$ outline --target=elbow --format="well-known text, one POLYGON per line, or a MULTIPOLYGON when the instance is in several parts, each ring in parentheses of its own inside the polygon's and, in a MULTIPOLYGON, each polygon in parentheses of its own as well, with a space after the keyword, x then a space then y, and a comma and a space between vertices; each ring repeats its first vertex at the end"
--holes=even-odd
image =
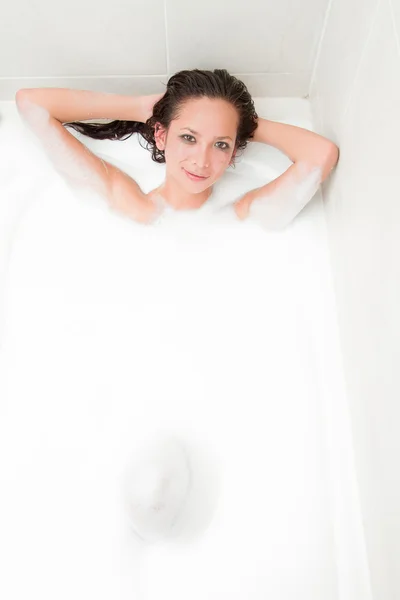
POLYGON ((15 95, 15 101, 18 111, 20 114, 24 114, 24 110, 28 104, 29 107, 29 96, 27 92, 29 92, 29 90, 23 89, 19 89, 15 95))
POLYGON ((334 143, 330 143, 325 150, 314 163, 321 167, 322 171, 322 181, 324 181, 330 174, 337 164, 339 159, 340 152, 338 147, 334 143))
POLYGON ((328 163, 329 161, 332 165, 332 169, 337 163, 339 158, 340 152, 339 148, 336 144, 332 143, 330 145, 327 153, 328 157, 328 163))
POLYGON ((337 145, 332 142, 328 140, 324 140, 324 143, 320 144, 312 150, 313 151, 300 158, 298 162, 308 163, 310 166, 323 165, 330 165, 332 169, 337 164, 339 157, 339 149, 337 145))
POLYGON ((34 100, 35 96, 34 92, 34 89, 24 88, 17 91, 15 95, 15 102, 17 107, 20 111, 26 107, 28 107, 34 104, 38 104, 36 100, 34 100))
POLYGON ((295 164, 301 164, 303 172, 307 174, 317 167, 321 170, 321 183, 327 178, 336 165, 339 159, 339 148, 334 143, 330 142, 322 147, 324 148, 319 147, 318 151, 314 153, 314 154, 296 162, 295 164))
POLYGON ((324 173, 324 178, 327 177, 336 166, 338 162, 340 154, 340 151, 338 147, 334 144, 333 143, 328 152, 325 164, 324 173))
POLYGON ((15 101, 17 105, 21 103, 26 97, 26 92, 29 90, 25 89, 21 89, 17 91, 15 95, 15 101))

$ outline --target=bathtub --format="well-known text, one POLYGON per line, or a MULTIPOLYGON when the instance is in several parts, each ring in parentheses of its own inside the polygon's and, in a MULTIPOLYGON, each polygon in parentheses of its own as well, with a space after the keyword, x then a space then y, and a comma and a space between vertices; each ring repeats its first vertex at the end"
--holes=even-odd
MULTIPOLYGON (((43 151, 25 129, 12 102, 2 102, 0 126, 1 177, 0 472, 0 596, 6 600, 33 598, 65 600, 110 599, 245 600, 337 600, 340 596, 340 551, 346 519, 338 520, 340 500, 352 494, 337 490, 350 447, 348 430, 335 449, 332 413, 345 404, 323 208, 319 192, 286 230, 267 232, 255 222, 221 221, 209 213, 175 213, 153 226, 142 226, 112 211, 95 198, 74 193, 53 169, 43 151), (166 463, 165 469, 185 491, 171 527, 152 527, 151 515, 144 530, 129 500, 141 464, 146 473, 151 452, 166 463)), ((220 207, 282 173, 291 162, 274 148, 251 143, 234 168, 227 171, 217 187, 220 207)), ((78 138, 104 158, 124 168, 147 191, 162 183, 166 166, 153 163, 135 135, 123 142, 78 138)), ((305 99, 256 99, 257 113, 313 129, 305 99)))

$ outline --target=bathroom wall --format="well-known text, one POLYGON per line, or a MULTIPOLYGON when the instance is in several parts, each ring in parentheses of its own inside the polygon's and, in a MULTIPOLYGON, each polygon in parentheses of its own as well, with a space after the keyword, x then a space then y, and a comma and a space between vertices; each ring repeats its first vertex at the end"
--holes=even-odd
POLYGON ((354 438, 355 456, 372 590, 374 600, 398 600, 400 596, 400 437, 400 185, 399 158, 400 122, 400 0, 332 0, 328 6, 310 89, 310 98, 317 131, 333 140, 340 147, 340 159, 334 174, 322 185, 328 231, 346 383, 354 438))
POLYGON ((301 2, 264 0, 203 0, 195 5, 185 0, 140 0, 107 2, 104 6, 93 0, 69 0, 64 7, 62 2, 19 0, 3 4, 0 26, 0 100, 13 100, 18 89, 25 87, 71 87, 118 93, 162 93, 169 76, 181 69, 200 68, 204 69, 225 68, 242 79, 254 96, 283 96, 304 97, 308 94, 310 80, 328 0, 305 0, 301 2))

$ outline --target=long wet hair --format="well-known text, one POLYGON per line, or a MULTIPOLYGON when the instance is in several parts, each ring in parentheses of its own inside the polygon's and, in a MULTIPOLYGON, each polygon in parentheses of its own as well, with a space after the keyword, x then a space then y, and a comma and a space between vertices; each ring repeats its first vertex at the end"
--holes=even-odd
POLYGON ((235 150, 244 150, 249 140, 254 137, 258 116, 251 96, 243 82, 230 74, 224 69, 206 70, 194 69, 179 71, 168 79, 166 93, 153 105, 153 114, 146 122, 117 120, 107 123, 89 123, 75 122, 63 123, 65 127, 70 127, 87 136, 98 139, 126 140, 134 133, 139 133, 147 142, 145 148, 151 151, 153 161, 160 163, 165 163, 165 152, 157 148, 154 135, 155 124, 159 123, 166 129, 179 114, 179 110, 187 100, 204 97, 224 100, 232 104, 239 115, 235 150))

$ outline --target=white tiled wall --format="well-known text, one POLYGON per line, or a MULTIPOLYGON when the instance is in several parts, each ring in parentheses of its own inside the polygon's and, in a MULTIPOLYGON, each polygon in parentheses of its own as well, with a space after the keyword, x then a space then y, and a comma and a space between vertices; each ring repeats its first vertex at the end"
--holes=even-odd
POLYGON ((48 0, 17 0, 3 5, 0 23, 0 100, 14 100, 16 91, 24 87, 67 87, 119 93, 161 93, 169 77, 178 70, 196 68, 205 69, 224 68, 244 81, 254 96, 284 96, 305 97, 309 90, 309 84, 328 0, 305 0, 301 2, 264 0, 204 0, 194 3, 183 0, 117 0, 113 3, 90 0, 71 0, 55 3, 48 0))
POLYGON ((333 174, 323 185, 324 204, 326 212, 346 381, 351 415, 369 566, 374 600, 398 600, 400 596, 400 281, 400 47, 400 0, 331 0, 311 86, 310 98, 319 133, 333 140, 340 147, 340 160, 333 174))

